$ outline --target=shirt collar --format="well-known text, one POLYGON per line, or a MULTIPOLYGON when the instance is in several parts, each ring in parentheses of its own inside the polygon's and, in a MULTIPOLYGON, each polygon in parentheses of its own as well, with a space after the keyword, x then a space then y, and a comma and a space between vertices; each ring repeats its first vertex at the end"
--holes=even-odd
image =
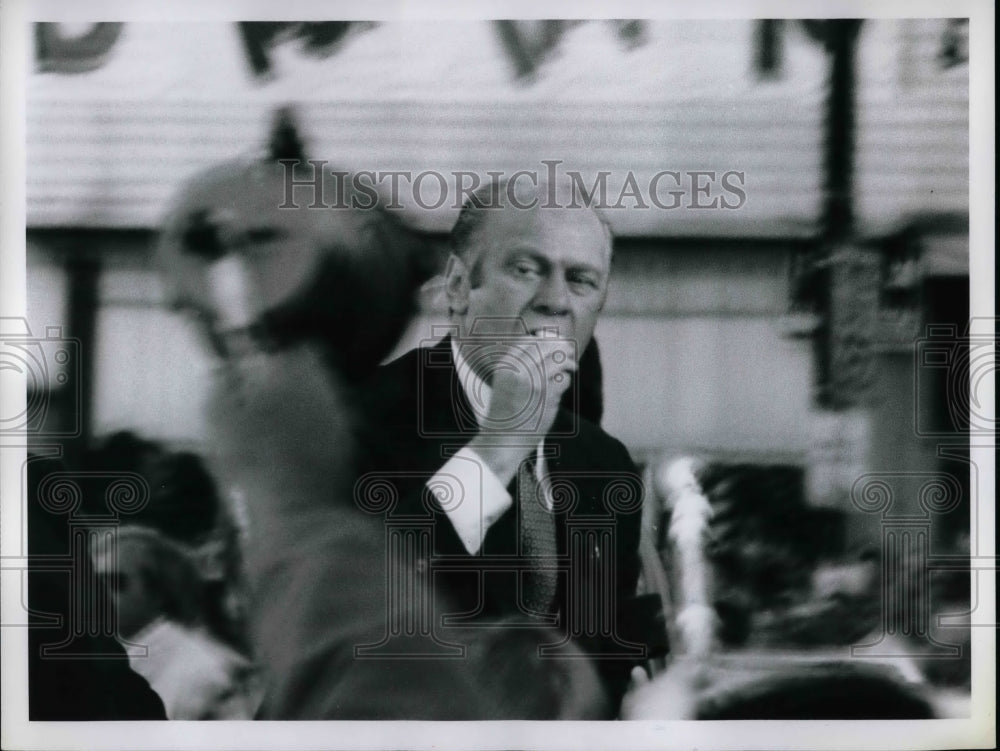
POLYGON ((157 635, 166 630, 168 625, 166 617, 162 615, 158 615, 141 628, 131 637, 130 641, 139 644, 144 644, 155 639, 157 635))

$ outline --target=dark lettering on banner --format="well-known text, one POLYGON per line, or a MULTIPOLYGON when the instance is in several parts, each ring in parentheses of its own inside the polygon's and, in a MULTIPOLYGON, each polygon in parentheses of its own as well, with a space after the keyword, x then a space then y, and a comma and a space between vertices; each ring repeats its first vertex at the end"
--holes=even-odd
POLYGON ((758 75, 762 79, 779 77, 783 60, 783 36, 781 32, 782 19, 764 19, 755 22, 755 36, 756 40, 755 59, 755 68, 758 75))
POLYGON ((109 52, 115 45, 121 33, 124 23, 100 23, 92 24, 89 30, 82 34, 68 34, 65 24, 55 23, 35 23, 36 49, 36 63, 39 71, 44 72, 69 73, 78 73, 92 71, 102 66, 109 52))
POLYGON ((304 41, 303 49, 306 53, 323 58, 332 54, 337 45, 355 24, 351 22, 241 22, 237 24, 252 71, 258 78, 271 73, 270 49, 279 42, 290 38, 304 41))
POLYGON ((500 40, 515 69, 516 77, 525 78, 534 74, 538 67, 557 44, 565 29, 566 22, 555 20, 529 21, 499 20, 494 23, 500 40))
POLYGON ((969 19, 958 18, 956 19, 948 19, 941 37, 941 44, 938 56, 939 63, 944 70, 969 62, 969 19))
MULTIPOLYGON (((496 31, 506 53, 514 67, 516 79, 527 79, 534 75, 539 67, 551 54, 558 45, 566 31, 583 22, 578 20, 499 20, 495 22, 496 31)), ((627 49, 638 47, 646 41, 646 22, 636 19, 612 20, 614 33, 627 49)))

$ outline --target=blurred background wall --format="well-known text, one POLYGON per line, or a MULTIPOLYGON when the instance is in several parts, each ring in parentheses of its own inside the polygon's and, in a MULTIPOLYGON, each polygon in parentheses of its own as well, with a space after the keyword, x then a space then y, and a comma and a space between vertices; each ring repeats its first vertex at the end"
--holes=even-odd
MULTIPOLYGON (((624 440, 639 462, 682 451, 730 461, 801 466, 810 503, 843 512, 852 544, 871 543, 878 529, 851 508, 850 487, 865 471, 946 471, 969 483, 963 461, 942 459, 920 425, 963 442, 949 410, 953 384, 915 364, 916 347, 930 322, 964 327, 968 321, 968 104, 967 23, 959 19, 885 19, 851 23, 776 21, 691 21, 236 24, 37 24, 27 106, 27 216, 28 322, 35 337, 52 327, 81 340, 82 360, 67 367, 68 380, 42 379, 33 388, 51 392, 51 424, 82 419, 81 443, 123 428, 182 447, 207 450, 199 407, 211 368, 183 323, 163 307, 150 249, 168 197, 181 181, 208 164, 262 149, 275 107, 294 104, 310 155, 347 170, 473 171, 535 169, 554 158, 592 180, 607 170, 609 195, 617 197, 630 170, 643 184, 660 170, 743 172, 746 201, 737 209, 608 210, 616 238, 615 270, 607 308, 597 331, 604 369, 606 430, 624 440)), ((452 200, 437 210, 420 209, 404 190, 402 214, 440 247, 457 213, 452 200)), ((433 283, 424 294, 423 312, 401 349, 423 340, 444 312, 433 283)), ((959 511, 952 533, 968 528, 959 511)))

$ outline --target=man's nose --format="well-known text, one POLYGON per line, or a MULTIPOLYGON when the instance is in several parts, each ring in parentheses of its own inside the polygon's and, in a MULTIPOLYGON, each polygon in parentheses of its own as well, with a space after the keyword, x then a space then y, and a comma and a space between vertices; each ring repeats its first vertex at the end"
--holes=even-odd
POLYGON ((561 275, 549 274, 540 281, 533 300, 533 305, 537 311, 550 315, 565 315, 569 313, 570 307, 569 289, 565 280, 561 275))

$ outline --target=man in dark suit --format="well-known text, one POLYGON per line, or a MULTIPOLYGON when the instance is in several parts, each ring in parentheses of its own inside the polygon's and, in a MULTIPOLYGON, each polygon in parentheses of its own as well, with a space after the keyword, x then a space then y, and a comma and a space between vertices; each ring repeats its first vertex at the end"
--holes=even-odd
POLYGON ((456 606, 433 626, 436 638, 449 641, 449 627, 480 623, 539 629, 538 659, 557 659, 578 646, 596 662, 607 697, 607 716, 616 716, 632 667, 646 655, 645 646, 630 635, 640 632, 632 608, 639 568, 638 548, 642 486, 630 455, 621 443, 561 404, 572 403, 580 356, 588 346, 607 294, 612 248, 609 227, 589 208, 566 208, 576 197, 559 187, 494 182, 470 196, 455 226, 445 284, 451 323, 448 335, 381 368, 366 395, 366 412, 377 416, 366 439, 368 463, 354 493, 363 507, 374 490, 390 483, 396 503, 386 510, 386 524, 420 527, 429 536, 414 566, 456 606))

